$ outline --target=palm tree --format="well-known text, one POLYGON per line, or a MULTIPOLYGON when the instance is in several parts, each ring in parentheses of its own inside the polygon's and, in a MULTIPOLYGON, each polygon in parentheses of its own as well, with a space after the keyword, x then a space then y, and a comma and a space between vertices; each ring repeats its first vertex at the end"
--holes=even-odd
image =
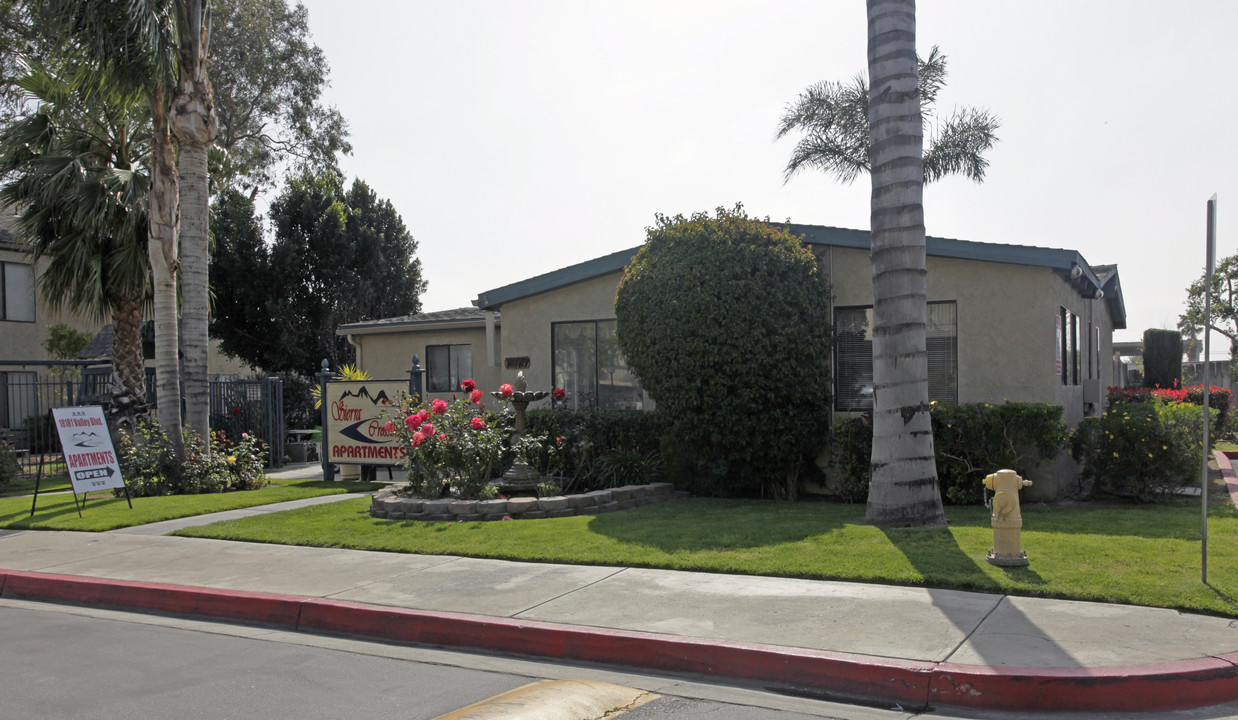
MULTIPOLYGON (((174 0, 176 14, 178 73, 177 92, 172 104, 171 127, 179 149, 181 265, 184 369, 185 422, 204 441, 209 433, 208 351, 209 288, 209 191, 208 152, 216 137, 217 123, 213 107, 213 95, 207 72, 207 62, 211 33, 211 0, 174 0)), ((209 441, 203 449, 209 451, 209 441)))
MULTIPOLYGON (((792 133, 803 133, 785 169, 786 181, 804 168, 819 169, 836 176, 841 182, 849 183, 870 170, 869 141, 869 82, 861 73, 848 83, 823 81, 808 87, 785 111, 776 130, 778 139, 792 133)), ((961 174, 977 182, 982 182, 989 162, 983 156, 995 143, 1000 120, 988 110, 961 108, 931 128, 932 134, 923 153, 923 176, 926 183, 954 174, 961 174)), ((935 117, 935 102, 947 76, 947 57, 934 45, 926 59, 917 59, 921 111, 925 118, 935 117)))
MULTIPOLYGON (((147 202, 148 228, 148 254, 152 273, 159 422, 178 457, 182 457, 180 339, 177 276, 184 268, 179 256, 179 181, 171 130, 172 98, 176 96, 179 59, 178 40, 195 26, 189 20, 193 3, 185 0, 43 0, 39 23, 49 35, 59 37, 68 52, 78 53, 94 65, 96 82, 78 84, 83 97, 121 93, 140 93, 148 99, 151 122, 151 179, 147 202)), ((188 273, 195 281, 206 276, 191 268, 188 273)))
POLYGON ((874 297, 873 359, 874 395, 872 474, 866 512, 867 522, 883 525, 945 524, 945 518, 938 487, 928 397, 926 337, 927 277, 923 204, 923 129, 915 47, 915 0, 867 0, 869 80, 868 124, 871 165, 871 249, 874 297))
POLYGON ((144 205, 150 181, 145 167, 151 147, 143 97, 113 97, 110 102, 85 102, 64 79, 44 68, 27 66, 17 83, 39 107, 0 130, 0 173, 7 181, 0 190, 0 204, 18 208, 18 228, 35 260, 48 260, 39 278, 41 295, 52 309, 68 308, 98 321, 110 316, 114 328, 113 365, 116 384, 114 411, 131 420, 145 405, 145 378, 140 331, 151 288, 147 249, 147 218, 144 205))

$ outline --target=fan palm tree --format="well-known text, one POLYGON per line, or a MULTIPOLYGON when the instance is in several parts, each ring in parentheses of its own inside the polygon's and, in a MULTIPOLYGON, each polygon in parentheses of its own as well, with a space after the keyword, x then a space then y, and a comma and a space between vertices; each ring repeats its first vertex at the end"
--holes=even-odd
POLYGON ((98 321, 110 318, 114 329, 113 360, 116 408, 131 418, 145 406, 145 380, 140 332, 144 307, 149 301, 151 288, 147 246, 147 217, 144 205, 149 187, 147 168, 150 146, 145 101, 141 96, 115 97, 109 102, 85 102, 63 78, 45 68, 28 66, 17 83, 39 107, 0 130, 0 175, 7 179, 0 191, 0 204, 18 209, 17 227, 34 260, 48 261, 38 280, 42 297, 54 311, 65 307, 98 321))
POLYGON ((178 74, 177 91, 172 103, 171 128, 179 149, 180 209, 180 233, 184 367, 185 421, 199 438, 207 439, 209 430, 208 336, 209 308, 209 187, 208 154, 217 134, 217 122, 213 106, 213 95, 207 72, 211 27, 211 0, 174 0, 177 30, 176 45, 178 74))
POLYGON ((180 272, 185 310, 186 363, 189 379, 185 388, 187 413, 200 438, 207 438, 206 337, 206 306, 208 275, 205 153, 215 133, 206 68, 210 29, 210 0, 44 0, 43 25, 63 35, 68 44, 98 66, 103 82, 82 89, 86 94, 140 91, 148 98, 152 125, 151 187, 148 199, 149 237, 148 249, 153 279, 158 385, 160 426, 181 456, 181 410, 180 329, 178 325, 177 276, 180 272), (183 193, 172 135, 181 143, 181 167, 186 173, 183 193), (182 221, 185 229, 184 258, 180 257, 182 221))
POLYGON ((883 525, 921 525, 946 523, 938 486, 928 399, 926 335, 927 282, 925 233, 922 199, 925 176, 923 168, 923 128, 915 46, 915 0, 868 0, 868 61, 871 84, 868 105, 869 144, 871 159, 871 250, 874 297, 873 358, 874 396, 872 474, 866 512, 867 522, 883 525))
MULTIPOLYGON (((777 129, 777 139, 793 133, 803 133, 785 169, 786 181, 806 167, 826 171, 845 183, 853 182, 859 175, 870 171, 869 130, 870 89, 868 79, 861 73, 848 83, 823 81, 809 87, 785 110, 777 129)), ((996 143, 1000 120, 988 110, 961 107, 939 122, 930 124, 931 134, 923 154, 923 177, 925 182, 936 181, 947 175, 961 174, 977 182, 983 181, 988 162, 983 155, 996 143)), ((947 57, 934 45, 926 59, 916 59, 920 94, 920 108, 924 119, 935 118, 935 102, 947 76, 947 57)))

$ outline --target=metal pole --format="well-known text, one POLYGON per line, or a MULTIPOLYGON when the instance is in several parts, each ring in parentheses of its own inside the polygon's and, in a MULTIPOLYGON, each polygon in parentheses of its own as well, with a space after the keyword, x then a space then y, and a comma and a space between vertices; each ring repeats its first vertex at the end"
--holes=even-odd
POLYGON ((328 446, 328 409, 327 382, 334 376, 329 370, 329 364, 327 359, 322 359, 321 370, 317 375, 320 390, 321 410, 321 430, 320 435, 321 439, 320 454, 324 481, 334 481, 333 466, 329 459, 328 446))
POLYGON ((1203 436, 1201 486, 1201 582, 1207 584, 1207 572, 1208 468, 1210 419, 1209 415, 1210 393, 1209 376, 1207 371, 1210 358, 1211 291, 1215 258, 1215 227, 1217 198, 1215 193, 1206 204, 1206 250, 1204 338, 1203 411, 1203 436))
POLYGON ((415 354, 412 358, 412 365, 409 371, 409 390, 410 396, 413 406, 420 405, 422 394, 424 370, 420 367, 419 356, 415 354))

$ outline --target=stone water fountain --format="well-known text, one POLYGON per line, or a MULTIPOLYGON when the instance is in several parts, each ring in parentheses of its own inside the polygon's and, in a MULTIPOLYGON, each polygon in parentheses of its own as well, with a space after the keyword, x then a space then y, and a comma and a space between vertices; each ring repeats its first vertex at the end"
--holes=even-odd
MULTIPOLYGON (((492 391, 491 394, 498 399, 510 401, 515 411, 515 428, 510 441, 514 448, 524 439, 526 433, 525 412, 530 403, 546 398, 550 391, 530 391, 521 370, 513 383, 513 391, 510 397, 504 398, 501 391, 492 391)), ((502 490, 521 492, 532 491, 536 493, 541 476, 539 472, 526 463, 522 454, 518 454, 515 462, 495 484, 502 490)))

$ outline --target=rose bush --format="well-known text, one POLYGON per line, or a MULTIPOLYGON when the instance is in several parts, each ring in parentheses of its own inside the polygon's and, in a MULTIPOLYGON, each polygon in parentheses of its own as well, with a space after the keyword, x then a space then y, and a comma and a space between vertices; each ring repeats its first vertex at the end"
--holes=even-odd
MULTIPOLYGON (((439 398, 431 402, 428 408, 415 405, 408 396, 402 396, 392 411, 394 417, 384 428, 396 433, 406 452, 406 466, 409 471, 409 494, 422 498, 457 497, 463 499, 485 499, 498 493, 489 482, 498 477, 519 453, 535 453, 545 438, 530 433, 515 449, 510 441, 514 414, 504 401, 499 411, 488 411, 482 403, 483 394, 470 378, 460 384, 466 395, 450 403, 439 398)), ((503 385, 500 390, 504 398, 511 396, 511 385, 503 385)))

